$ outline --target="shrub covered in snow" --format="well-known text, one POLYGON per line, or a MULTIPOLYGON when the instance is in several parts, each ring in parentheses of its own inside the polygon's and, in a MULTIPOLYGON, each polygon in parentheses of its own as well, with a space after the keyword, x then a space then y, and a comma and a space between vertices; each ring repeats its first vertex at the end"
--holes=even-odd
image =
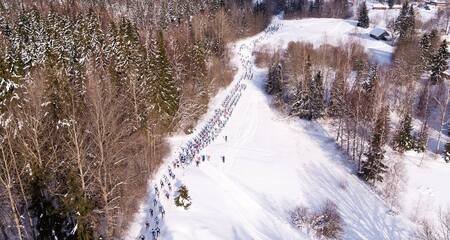
POLYGON ((291 213, 291 223, 297 228, 306 230, 308 232, 313 231, 317 238, 322 239, 340 239, 343 232, 343 221, 338 211, 335 203, 329 200, 327 200, 320 209, 314 212, 310 212, 308 208, 304 207, 298 207, 294 209, 291 213))

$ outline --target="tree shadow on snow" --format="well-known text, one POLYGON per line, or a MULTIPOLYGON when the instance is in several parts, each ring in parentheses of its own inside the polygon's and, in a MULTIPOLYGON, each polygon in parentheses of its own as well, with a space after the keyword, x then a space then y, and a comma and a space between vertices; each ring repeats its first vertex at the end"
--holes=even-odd
MULTIPOLYGON (((332 138, 328 138, 323 128, 318 123, 308 123, 315 127, 304 131, 308 134, 310 141, 314 141, 322 150, 323 156, 311 156, 319 158, 308 162, 304 169, 299 170, 299 181, 306 183, 301 185, 307 189, 302 189, 303 193, 308 193, 308 204, 314 208, 320 207, 321 203, 328 198, 337 204, 340 213, 345 223, 345 230, 344 239, 409 239, 410 231, 399 224, 400 217, 388 215, 388 209, 383 201, 377 194, 372 191, 368 185, 352 174, 353 170, 346 163, 342 169, 344 159, 332 138), (301 174, 306 171, 309 174, 301 174)), ((309 124, 304 122, 299 125, 309 124)))

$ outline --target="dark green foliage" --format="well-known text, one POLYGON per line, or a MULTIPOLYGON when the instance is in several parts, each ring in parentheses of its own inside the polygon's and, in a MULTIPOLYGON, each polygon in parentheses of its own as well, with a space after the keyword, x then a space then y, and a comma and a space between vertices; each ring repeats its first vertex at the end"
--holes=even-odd
POLYGON ((384 137, 387 130, 386 122, 383 110, 378 116, 372 135, 372 139, 370 145, 369 151, 365 155, 367 160, 363 162, 361 168, 360 175, 364 180, 373 184, 376 182, 383 182, 383 175, 386 171, 387 168, 383 161, 384 159, 384 152, 383 148, 385 141, 384 137))
POLYGON ((429 33, 424 33, 422 37, 419 42, 420 50, 421 56, 420 54, 421 60, 421 64, 422 64, 425 71, 430 70, 431 61, 432 61, 433 52, 431 40, 431 37, 429 33))
POLYGON ((282 67, 281 63, 277 62, 276 62, 274 63, 273 63, 269 70, 268 77, 265 87, 266 92, 271 95, 276 95, 280 93, 281 91, 281 85, 282 71, 282 67))
POLYGON ((345 102, 346 83, 343 75, 341 71, 336 72, 336 77, 332 84, 331 89, 329 106, 328 107, 328 115, 332 117, 339 117, 343 115, 344 113, 346 101, 345 102))
POLYGON ((65 194, 63 199, 64 209, 67 215, 65 226, 67 233, 74 233, 69 235, 78 240, 85 240, 94 239, 94 233, 92 227, 92 219, 90 216, 93 210, 93 204, 91 200, 87 198, 85 191, 81 187, 81 183, 78 174, 75 170, 70 170, 66 177, 66 188, 67 193, 65 194), (74 230, 76 225, 76 232, 74 230))
POLYGON ((400 124, 400 126, 394 139, 394 149, 400 152, 411 150, 414 148, 414 139, 412 135, 413 128, 412 127, 412 121, 410 113, 406 113, 402 120, 400 124))
POLYGON ((440 83, 444 80, 445 76, 444 72, 448 69, 448 65, 447 61, 450 55, 447 49, 447 43, 444 39, 440 46, 436 52, 433 56, 433 58, 431 62, 431 77, 430 79, 432 84, 435 84, 440 83))
POLYGON ((183 207, 186 211, 192 204, 187 187, 185 185, 181 185, 177 193, 177 195, 174 200, 175 201, 175 205, 179 207, 183 207))
POLYGON ((443 154, 444 160, 447 164, 448 163, 450 162, 450 143, 446 143, 445 146, 444 152, 443 154))
POLYGON ((359 13, 357 26, 364 28, 368 28, 369 26, 369 19, 367 7, 365 2, 363 2, 360 7, 359 9, 359 13))
POLYGON ((152 68, 155 76, 152 88, 152 101, 153 103, 152 112, 163 119, 167 123, 165 124, 169 123, 175 115, 179 107, 179 103, 180 99, 179 91, 177 85, 173 76, 171 65, 166 52, 164 40, 162 31, 160 31, 158 35, 154 57, 153 66, 152 68))
POLYGON ((410 6, 408 2, 405 2, 402 6, 400 13, 395 22, 394 31, 398 34, 400 42, 401 41, 410 40, 411 38, 415 33, 415 15, 414 10, 412 6, 410 6))
POLYGON ((307 83, 307 88, 300 92, 297 100, 292 106, 291 115, 294 115, 306 120, 314 120, 322 117, 324 109, 323 94, 324 91, 321 73, 320 71, 316 73, 313 79, 309 80, 307 83))
POLYGON ((388 5, 390 9, 392 9, 395 3, 395 0, 388 0, 387 3, 388 1, 388 5))
POLYGON ((425 152, 427 146, 428 136, 428 129, 425 125, 422 130, 415 136, 414 146, 414 150, 417 152, 425 152))
POLYGON ((64 224, 64 219, 61 215, 61 213, 54 204, 55 199, 51 194, 46 184, 49 182, 48 175, 42 167, 35 167, 29 185, 29 189, 31 201, 30 211, 35 220, 35 233, 36 239, 42 240, 53 239, 65 239, 64 224))

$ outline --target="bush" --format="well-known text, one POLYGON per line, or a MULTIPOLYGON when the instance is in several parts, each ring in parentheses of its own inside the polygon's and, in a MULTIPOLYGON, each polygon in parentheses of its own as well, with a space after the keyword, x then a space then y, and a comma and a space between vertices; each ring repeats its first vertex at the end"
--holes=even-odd
POLYGON ((179 207, 183 207, 186 211, 189 208, 192 203, 188 191, 187 187, 184 185, 183 184, 177 192, 177 195, 174 200, 175 201, 175 205, 179 207))
POLYGON ((332 239, 340 239, 343 231, 343 221, 334 202, 327 200, 319 210, 311 213, 308 208, 304 207, 298 207, 293 210, 290 215, 291 219, 291 223, 297 228, 300 229, 313 230, 317 238, 332 239))

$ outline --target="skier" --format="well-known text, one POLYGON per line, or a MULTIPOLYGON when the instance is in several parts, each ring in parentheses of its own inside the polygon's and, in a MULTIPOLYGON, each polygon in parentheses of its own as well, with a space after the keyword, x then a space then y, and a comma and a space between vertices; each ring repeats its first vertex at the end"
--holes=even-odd
POLYGON ((225 163, 225 156, 222 156, 222 162, 225 163))
POLYGON ((156 228, 156 232, 157 238, 159 236, 160 232, 160 228, 158 227, 156 228))
POLYGON ((153 199, 153 205, 156 206, 157 204, 157 200, 155 199, 153 199))
POLYGON ((227 142, 227 136, 226 135, 224 136, 225 142, 227 142))
POLYGON ((152 235, 153 239, 156 239, 156 233, 155 229, 152 229, 152 235))
POLYGON ((148 229, 150 225, 150 224, 151 223, 147 222, 144 224, 146 225, 146 229, 148 229))
POLYGON ((171 198, 170 197, 169 193, 167 191, 166 194, 165 194, 167 199, 171 198))
POLYGON ((153 209, 148 210, 150 211, 150 214, 152 218, 153 216, 153 209))

